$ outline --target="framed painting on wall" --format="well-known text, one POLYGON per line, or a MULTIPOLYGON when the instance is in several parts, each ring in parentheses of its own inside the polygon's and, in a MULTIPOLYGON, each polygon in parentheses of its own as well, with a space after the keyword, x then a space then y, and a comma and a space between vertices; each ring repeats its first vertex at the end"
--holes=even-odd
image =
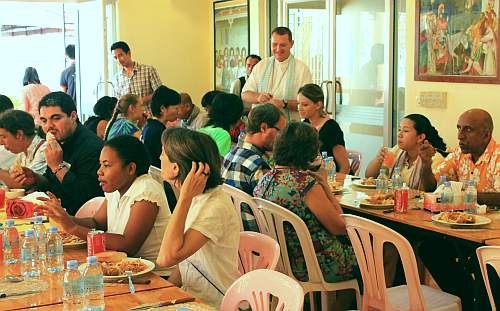
POLYGON ((500 83, 500 64, 498 58, 500 47, 498 38, 499 28, 498 16, 500 0, 416 0, 415 21, 416 28, 414 76, 415 80, 422 81, 456 82, 465 83, 500 83))
POLYGON ((218 1, 213 3, 214 17, 214 60, 215 68, 214 72, 215 78, 215 89, 227 92, 229 92, 232 82, 245 74, 245 59, 248 54, 249 48, 249 9, 248 0, 230 0, 226 1, 218 1))

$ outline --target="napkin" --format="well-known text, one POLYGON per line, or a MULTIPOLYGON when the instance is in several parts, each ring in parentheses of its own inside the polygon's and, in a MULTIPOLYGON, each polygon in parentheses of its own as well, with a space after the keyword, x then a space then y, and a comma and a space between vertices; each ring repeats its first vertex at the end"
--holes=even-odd
MULTIPOLYGON (((457 195, 459 195, 462 191, 463 184, 462 182, 450 181, 450 184, 454 194, 457 195)), ((434 192, 434 194, 438 194, 440 195, 444 189, 444 184, 441 184, 434 192)))
POLYGON ((22 200, 32 202, 36 204, 42 204, 42 201, 38 200, 37 198, 39 197, 43 197, 48 199, 49 197, 46 193, 42 192, 33 192, 23 197, 22 200))

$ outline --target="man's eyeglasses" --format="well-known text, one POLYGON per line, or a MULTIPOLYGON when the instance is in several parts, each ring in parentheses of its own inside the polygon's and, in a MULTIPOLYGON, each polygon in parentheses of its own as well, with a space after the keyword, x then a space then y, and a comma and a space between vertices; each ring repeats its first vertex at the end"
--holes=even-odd
POLYGON ((272 128, 276 129, 278 132, 282 130, 282 129, 279 128, 275 126, 272 126, 272 128))

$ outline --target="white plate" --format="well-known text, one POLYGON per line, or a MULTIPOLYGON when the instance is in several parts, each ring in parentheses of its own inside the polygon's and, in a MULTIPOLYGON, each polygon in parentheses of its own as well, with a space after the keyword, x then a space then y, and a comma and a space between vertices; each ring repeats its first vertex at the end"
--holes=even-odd
MULTIPOLYGON (((150 261, 145 259, 139 258, 143 263, 147 266, 145 270, 135 273, 134 273, 130 276, 134 277, 139 276, 147 273, 155 269, 155 265, 154 263, 150 261)), ((122 279, 128 277, 125 275, 120 275, 118 276, 104 276, 102 277, 106 280, 117 280, 122 279)), ((79 266, 79 269, 82 274, 84 270, 88 263, 84 263, 79 266)), ((137 258, 129 258, 131 257, 124 259, 127 260, 134 260, 139 259, 137 258)))
POLYGON ((453 227, 468 228, 472 228, 485 225, 491 223, 491 219, 488 219, 490 218, 484 216, 474 215, 476 222, 472 224, 468 224, 464 223, 464 224, 455 223, 451 223, 438 219, 441 214, 437 214, 432 216, 432 220, 438 223, 453 227))
POLYGON ((353 185, 364 188, 376 188, 376 185, 368 185, 362 184, 362 181, 364 180, 356 180, 352 182, 353 185))
POLYGON ((390 204, 376 204, 368 202, 365 198, 365 200, 360 201, 360 206, 370 208, 378 209, 382 209, 393 208, 394 207, 394 203, 390 204))

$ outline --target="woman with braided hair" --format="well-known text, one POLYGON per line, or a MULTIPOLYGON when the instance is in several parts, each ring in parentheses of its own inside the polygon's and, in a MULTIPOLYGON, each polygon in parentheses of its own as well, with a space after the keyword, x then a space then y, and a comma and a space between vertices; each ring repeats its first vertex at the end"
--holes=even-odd
POLYGON ((399 167, 403 180, 410 188, 423 190, 420 180, 421 167, 420 152, 421 145, 427 142, 433 146, 437 151, 433 157, 432 162, 432 169, 436 168, 444 159, 447 154, 446 151, 447 146, 427 117, 420 114, 410 114, 401 119, 398 131, 397 142, 398 144, 391 149, 381 148, 377 156, 368 166, 365 173, 366 177, 377 177, 387 153, 393 153, 395 156, 394 166, 389 167, 389 176, 392 176, 394 167, 399 167))

